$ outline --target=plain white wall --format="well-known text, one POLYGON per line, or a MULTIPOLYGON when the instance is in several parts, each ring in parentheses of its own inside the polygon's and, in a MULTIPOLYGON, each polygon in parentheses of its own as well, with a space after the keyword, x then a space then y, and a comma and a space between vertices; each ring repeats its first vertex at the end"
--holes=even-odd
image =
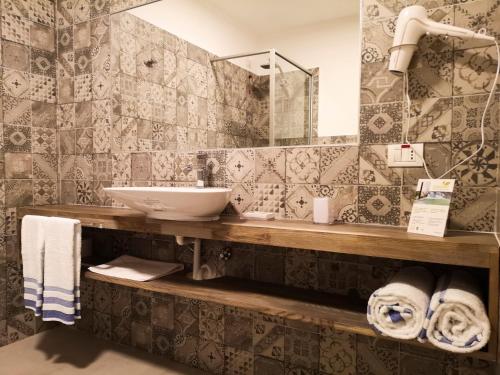
POLYGON ((228 17, 199 0, 164 0, 127 11, 191 43, 219 56, 230 55, 243 52, 253 51, 257 46, 257 38, 228 17))
POLYGON ((320 67, 319 82, 319 115, 318 136, 325 136, 358 134, 358 126, 360 86, 360 25, 358 16, 353 16, 333 20, 319 24, 312 25, 268 35, 259 41, 259 49, 275 48, 285 56, 308 68, 315 67, 320 67))
POLYGON ((246 29, 226 15, 200 0, 165 0, 128 11, 141 18, 215 54, 221 56, 273 48, 307 68, 320 67, 319 117, 318 136, 352 135, 358 132, 360 73, 360 33, 358 16, 346 17, 294 29, 289 29, 263 36, 258 33, 258 27, 254 30, 246 29))

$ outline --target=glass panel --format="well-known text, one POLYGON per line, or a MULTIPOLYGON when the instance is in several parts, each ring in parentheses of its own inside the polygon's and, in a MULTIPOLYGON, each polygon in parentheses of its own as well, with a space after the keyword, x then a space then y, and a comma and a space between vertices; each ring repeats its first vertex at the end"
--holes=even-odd
POLYGON ((274 125, 275 145, 278 146, 310 144, 310 99, 309 95, 310 87, 310 76, 291 63, 280 56, 276 54, 275 85, 275 104, 274 125))

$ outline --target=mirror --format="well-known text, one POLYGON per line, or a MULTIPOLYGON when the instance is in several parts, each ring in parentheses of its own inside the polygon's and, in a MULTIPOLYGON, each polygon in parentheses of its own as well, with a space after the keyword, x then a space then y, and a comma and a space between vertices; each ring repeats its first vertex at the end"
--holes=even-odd
POLYGON ((115 114, 121 116, 122 127, 133 118, 138 121, 137 132, 152 133, 152 148, 184 151, 197 149, 282 146, 357 142, 359 110, 360 64, 360 14, 358 1, 324 0, 302 1, 298 0, 250 1, 215 0, 163 0, 111 15, 111 61, 114 80, 115 114))

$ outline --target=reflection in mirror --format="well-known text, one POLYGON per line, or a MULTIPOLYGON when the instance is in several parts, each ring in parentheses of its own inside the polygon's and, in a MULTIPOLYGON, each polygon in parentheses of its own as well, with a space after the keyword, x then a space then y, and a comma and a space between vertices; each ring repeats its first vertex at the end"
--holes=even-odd
POLYGON ((196 149, 279 146, 336 143, 351 143, 357 141, 359 98, 359 3, 336 0, 312 0, 305 5, 301 0, 265 2, 261 0, 240 2, 225 0, 163 0, 111 16, 112 69, 115 82, 114 93, 123 130, 137 122, 137 138, 152 139, 152 148, 184 151, 196 149))

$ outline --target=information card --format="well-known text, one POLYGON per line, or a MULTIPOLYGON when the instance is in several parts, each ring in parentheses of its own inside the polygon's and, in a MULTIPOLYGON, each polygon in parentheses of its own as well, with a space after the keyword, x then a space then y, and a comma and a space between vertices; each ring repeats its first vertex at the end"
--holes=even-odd
POLYGON ((408 228, 408 232, 442 237, 445 235, 452 194, 455 181, 454 179, 420 179, 417 186, 416 197, 413 205, 408 228))

